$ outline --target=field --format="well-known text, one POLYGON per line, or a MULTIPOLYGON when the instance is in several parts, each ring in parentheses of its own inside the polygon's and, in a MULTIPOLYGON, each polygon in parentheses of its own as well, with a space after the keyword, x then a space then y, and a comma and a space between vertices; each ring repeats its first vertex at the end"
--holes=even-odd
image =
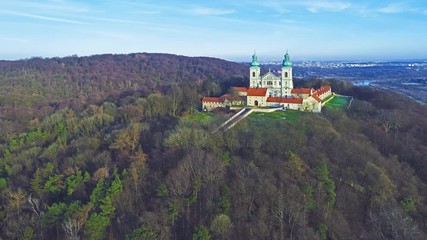
POLYGON ((296 123, 300 117, 304 114, 308 114, 307 113, 293 110, 288 110, 286 111, 277 111, 270 113, 255 112, 251 113, 248 117, 249 121, 257 123, 261 123, 265 120, 269 120, 269 122, 272 120, 286 120, 292 123, 296 123))
POLYGON ((209 112, 200 112, 198 113, 197 113, 185 116, 183 119, 204 123, 208 122, 213 118, 214 114, 209 112))
POLYGON ((325 107, 336 109, 342 109, 347 107, 349 103, 351 98, 349 97, 334 96, 334 98, 330 101, 327 103, 326 103, 325 107))
POLYGON ((322 102, 328 101, 330 99, 334 97, 334 95, 331 95, 322 100, 322 102))

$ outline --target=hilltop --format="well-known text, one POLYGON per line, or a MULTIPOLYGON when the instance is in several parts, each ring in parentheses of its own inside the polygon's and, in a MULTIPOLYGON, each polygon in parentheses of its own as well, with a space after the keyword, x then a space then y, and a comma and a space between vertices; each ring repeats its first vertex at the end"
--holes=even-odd
MULTIPOLYGON (((28 92, 35 97, 47 97, 51 99, 74 97, 85 97, 131 89, 136 90, 151 91, 160 90, 165 87, 169 87, 174 84, 200 84, 205 81, 210 80, 223 81, 246 76, 246 70, 244 65, 219 59, 206 57, 188 57, 169 54, 143 53, 133 54, 108 54, 85 57, 72 56, 61 58, 34 58, 16 61, 0 61, 0 85, 2 89, 2 94, 11 94, 10 87, 16 92, 22 89, 25 96, 28 92)), ((7 102, 4 96, 0 102, 7 102)))
POLYGON ((16 61, 0 61, 0 121, 6 129, 16 130, 22 129, 21 122, 26 126, 33 118, 42 119, 55 110, 66 106, 75 110, 82 110, 85 105, 92 103, 100 104, 109 97, 125 96, 137 91, 145 96, 153 92, 167 93, 174 86, 179 86, 186 93, 187 97, 193 97, 195 100, 192 108, 197 109, 198 90, 209 93, 222 91, 220 83, 224 88, 228 88, 227 84, 241 84, 246 76, 246 70, 245 65, 214 58, 204 57, 188 57, 169 54, 143 53, 130 54, 114 55, 110 54, 81 57, 73 56, 62 58, 34 58, 16 61))

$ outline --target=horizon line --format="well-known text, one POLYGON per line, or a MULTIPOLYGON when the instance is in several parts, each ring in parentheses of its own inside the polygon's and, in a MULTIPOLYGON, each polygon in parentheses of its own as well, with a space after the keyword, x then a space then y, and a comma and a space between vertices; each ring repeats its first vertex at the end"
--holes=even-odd
MULTIPOLYGON (((74 54, 59 56, 39 56, 19 57, 15 57, 0 59, 0 61, 25 61, 38 58, 45 59, 65 58, 70 57, 88 57, 106 55, 120 55, 143 54, 166 54, 178 56, 191 57, 195 58, 200 57, 214 58, 232 62, 241 63, 251 63, 250 54, 248 54, 247 61, 241 61, 242 57, 238 56, 231 57, 229 56, 216 56, 194 55, 186 55, 177 53, 161 52, 139 52, 117 53, 106 52, 104 53, 85 54, 83 55, 74 54)), ((383 62, 404 61, 402 62, 411 61, 427 61, 427 58, 419 58, 415 57, 411 58, 383 58, 373 57, 369 58, 353 57, 335 57, 337 58, 313 56, 311 59, 306 57, 302 58, 297 57, 293 62, 332 62, 343 62, 347 61, 352 62, 383 62)), ((266 64, 273 62, 280 62, 283 60, 277 59, 272 59, 268 60, 264 60, 259 62, 266 64)))

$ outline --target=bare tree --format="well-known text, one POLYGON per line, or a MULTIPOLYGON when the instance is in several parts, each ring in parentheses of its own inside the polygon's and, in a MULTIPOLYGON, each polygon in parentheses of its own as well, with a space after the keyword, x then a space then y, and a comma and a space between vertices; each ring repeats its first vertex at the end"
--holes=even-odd
POLYGON ((276 208, 273 211, 273 215, 274 217, 278 222, 280 230, 280 238, 281 240, 285 239, 284 232, 284 228, 286 215, 285 208, 285 204, 281 193, 278 199, 276 208))
POLYGON ((62 224, 62 227, 65 233, 66 233, 67 239, 72 240, 79 240, 80 238, 78 234, 82 226, 80 222, 75 218, 71 218, 73 219, 69 219, 65 220, 62 224))
POLYGON ((417 224, 407 215, 398 207, 382 206, 378 215, 372 215, 370 220, 376 230, 378 234, 381 239, 394 239, 398 240, 405 239, 418 239, 419 235, 419 230, 417 224))
POLYGON ((30 204, 31 208, 33 211, 37 216, 38 217, 40 217, 40 211, 41 213, 40 206, 40 200, 36 198, 33 198, 31 193, 27 199, 28 203, 30 204))
POLYGON ((277 221, 279 225, 280 231, 280 239, 285 239, 285 226, 288 226, 289 238, 292 240, 297 226, 302 224, 304 220, 305 211, 303 203, 301 205, 302 199, 294 199, 298 197, 298 192, 293 189, 289 189, 287 195, 282 192, 284 186, 282 186, 278 194, 278 197, 275 203, 275 207, 273 210, 273 216, 277 221))
POLYGON ((169 96, 170 96, 171 102, 171 108, 172 114, 173 116, 177 116, 179 112, 179 110, 181 106, 182 98, 183 98, 181 89, 176 85, 173 85, 169 96))
POLYGON ((390 132, 391 130, 395 130, 396 134, 397 133, 399 129, 401 124, 400 117, 394 111, 388 110, 383 110, 379 111, 377 118, 379 122, 384 129, 386 133, 390 132))

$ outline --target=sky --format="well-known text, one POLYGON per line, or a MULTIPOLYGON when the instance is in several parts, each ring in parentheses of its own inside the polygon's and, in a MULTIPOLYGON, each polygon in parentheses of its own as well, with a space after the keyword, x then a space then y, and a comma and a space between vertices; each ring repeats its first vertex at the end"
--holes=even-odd
POLYGON ((367 0, 243 0, 239 1, 223 0, 96 0, 92 1, 88 0, 0 0, 0 59, 12 60, 34 57, 60 57, 74 55, 84 56, 107 53, 159 52, 191 56, 209 56, 235 61, 250 61, 255 50, 260 61, 280 60, 288 50, 294 60, 388 60, 427 59, 427 1, 421 0, 393 1, 367 0))

